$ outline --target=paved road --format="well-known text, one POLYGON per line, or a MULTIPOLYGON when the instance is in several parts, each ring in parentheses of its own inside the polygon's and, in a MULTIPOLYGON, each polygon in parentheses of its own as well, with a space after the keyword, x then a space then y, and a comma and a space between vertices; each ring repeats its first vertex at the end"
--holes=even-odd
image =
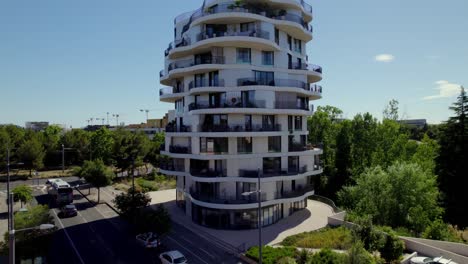
MULTIPOLYGON (((55 236, 50 253, 49 263, 69 263, 73 264, 94 263, 159 263, 158 255, 164 250, 179 250, 186 256, 190 263, 201 264, 221 263, 232 264, 242 262, 235 257, 225 252, 225 249, 209 240, 199 236, 181 225, 173 223, 172 231, 162 239, 163 247, 157 250, 145 249, 136 243, 133 227, 119 217, 105 205, 93 206, 75 190, 75 203, 79 212, 78 216, 70 218, 59 219, 57 215, 59 211, 55 208, 51 209, 57 225, 60 229, 55 236)), ((47 203, 47 197, 42 189, 42 195, 36 198, 42 203, 47 203)))
MULTIPOLYGON (((29 185, 33 186, 40 185, 44 185, 47 180, 48 179, 42 178, 38 179, 36 179, 20 180, 10 181, 10 186, 12 189, 19 185, 29 185)), ((75 176, 71 176, 73 177, 67 177, 59 178, 70 183, 73 185, 75 185, 79 183, 79 178, 75 176)), ((7 183, 5 182, 0 182, 0 191, 5 192, 6 192, 7 187, 7 183)))

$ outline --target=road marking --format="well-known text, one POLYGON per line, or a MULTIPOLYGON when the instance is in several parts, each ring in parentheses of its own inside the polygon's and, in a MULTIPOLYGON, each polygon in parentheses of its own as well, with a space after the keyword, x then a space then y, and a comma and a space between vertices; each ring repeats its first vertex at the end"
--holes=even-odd
POLYGON ((52 209, 52 211, 57 219, 60 225, 69 241, 71 245, 78 257, 81 263, 83 264, 85 263, 82 258, 74 243, 68 233, 64 227, 63 223, 61 221, 55 211, 55 210, 52 209))
POLYGON ((179 237, 188 243, 193 245, 206 254, 212 258, 215 259, 216 257, 208 252, 201 248, 197 245, 193 244, 193 243, 182 236, 179 237))
POLYGON ((209 264, 209 263, 205 261, 192 251, 185 247, 174 239, 172 237, 168 236, 166 237, 170 239, 174 242, 183 248, 196 257, 201 261, 204 263, 209 264))

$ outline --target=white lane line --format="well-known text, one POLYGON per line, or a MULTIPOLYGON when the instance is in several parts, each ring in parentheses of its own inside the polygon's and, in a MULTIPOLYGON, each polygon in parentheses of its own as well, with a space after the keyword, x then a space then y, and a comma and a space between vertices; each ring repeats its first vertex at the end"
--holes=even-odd
POLYGON ((178 242, 174 239, 169 236, 166 237, 170 239, 174 242, 186 250, 200 260, 200 261, 204 263, 209 264, 209 263, 205 261, 193 252, 178 242))
POLYGON ((71 245, 79 259, 82 264, 84 264, 85 263, 82 258, 74 243, 68 233, 66 229, 65 229, 63 224, 56 213, 55 210, 52 209, 52 211, 54 214, 59 223, 65 234, 71 245))
POLYGON ((193 244, 192 242, 181 236, 180 237, 180 238, 188 243, 193 245, 194 246, 198 249, 200 250, 212 258, 215 259, 215 256, 213 255, 201 248, 197 245, 193 244))

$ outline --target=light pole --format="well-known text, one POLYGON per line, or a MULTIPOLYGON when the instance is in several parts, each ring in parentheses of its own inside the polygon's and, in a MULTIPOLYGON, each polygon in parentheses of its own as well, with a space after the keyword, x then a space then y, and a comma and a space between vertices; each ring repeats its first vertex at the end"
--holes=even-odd
POLYGON ((62 175, 65 176, 64 169, 65 171, 65 149, 64 144, 61 144, 62 150, 62 175))
MULTIPOLYGON (((7 193, 8 211, 10 208, 10 202, 11 204, 10 197, 10 148, 8 144, 7 147, 7 193)), ((8 228, 11 228, 10 218, 8 218, 8 228)))
POLYGON ((258 194, 257 195, 258 203, 258 228, 259 234, 258 233, 259 242, 258 240, 259 248, 259 264, 262 264, 262 227, 261 208, 261 187, 260 182, 261 184, 261 177, 260 168, 258 168, 257 174, 258 178, 257 189, 256 191, 242 193, 241 195, 246 196, 248 196, 254 193, 258 194))
MULTIPOLYGON (((9 256, 10 264, 14 264, 15 262, 15 233, 25 231, 37 229, 42 230, 46 230, 51 229, 55 227, 53 224, 42 224, 38 226, 34 227, 17 230, 14 229, 14 220, 13 207, 13 203, 10 203, 10 209, 9 218, 11 223, 9 229, 9 256)), ((11 193, 9 199, 13 200, 13 193, 11 193)))
POLYGON ((148 109, 140 109, 140 112, 145 112, 146 114, 146 122, 148 122, 148 113, 151 111, 148 109))
POLYGON ((116 127, 120 126, 119 125, 119 124, 118 120, 120 115, 118 114, 113 114, 112 116, 116 118, 116 127))

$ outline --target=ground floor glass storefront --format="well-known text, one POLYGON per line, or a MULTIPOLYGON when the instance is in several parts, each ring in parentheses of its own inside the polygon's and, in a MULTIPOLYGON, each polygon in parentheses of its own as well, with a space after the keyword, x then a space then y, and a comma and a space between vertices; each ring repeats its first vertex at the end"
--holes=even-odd
MULTIPOLYGON (((192 203, 192 219, 195 223, 212 228, 221 229, 253 229, 258 228, 258 209, 234 210, 214 209, 202 207, 192 203)), ((268 226, 277 222, 284 217, 288 217, 283 215, 284 209, 284 204, 278 204, 262 208, 262 226, 268 226)), ((289 215, 296 211, 303 209, 308 205, 306 199, 301 201, 290 204, 289 215)))

